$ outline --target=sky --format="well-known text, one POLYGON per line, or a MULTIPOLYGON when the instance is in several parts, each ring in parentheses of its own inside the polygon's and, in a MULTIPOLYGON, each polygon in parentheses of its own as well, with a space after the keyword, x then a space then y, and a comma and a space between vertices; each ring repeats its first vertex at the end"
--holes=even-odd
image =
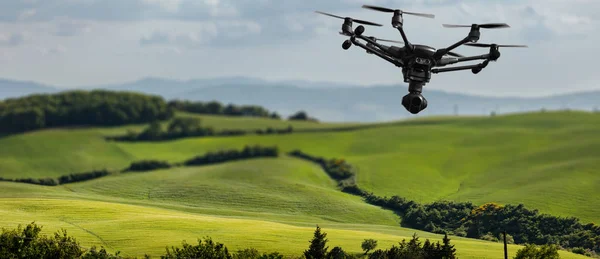
MULTIPOLYGON (((181 80, 234 76, 246 76, 274 80, 299 80, 339 82, 363 85, 403 83, 400 69, 356 46, 344 51, 341 46, 345 38, 338 34, 343 20, 317 14, 315 10, 381 23, 383 27, 366 26, 365 34, 387 39, 401 40, 399 33, 390 25, 392 14, 377 12, 361 8, 364 3, 408 11, 436 14, 435 19, 404 15, 404 29, 411 43, 429 45, 435 48, 446 47, 467 36, 468 28, 443 28, 442 23, 457 24, 504 22, 512 27, 505 29, 482 29, 479 43, 526 44, 530 48, 500 48, 502 55, 497 62, 492 62, 480 73, 474 76, 469 70, 434 75, 425 88, 473 94, 501 96, 539 96, 577 91, 600 90, 600 74, 596 70, 600 25, 596 11, 600 9, 600 0, 372 0, 87 0, 0 0, 0 78, 32 81, 62 87, 72 87, 120 83, 148 77, 156 77, 181 80)), ((454 50, 463 55, 486 54, 488 49, 463 46, 454 50)))

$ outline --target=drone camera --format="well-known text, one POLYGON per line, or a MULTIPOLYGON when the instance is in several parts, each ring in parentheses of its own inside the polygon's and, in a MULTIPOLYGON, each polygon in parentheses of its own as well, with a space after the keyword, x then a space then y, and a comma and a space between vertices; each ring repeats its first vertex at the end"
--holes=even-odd
POLYGON ((413 92, 404 96, 402 100, 402 104, 405 108, 408 111, 413 114, 417 114, 423 110, 427 107, 427 102, 426 98, 419 93, 417 92, 413 92))

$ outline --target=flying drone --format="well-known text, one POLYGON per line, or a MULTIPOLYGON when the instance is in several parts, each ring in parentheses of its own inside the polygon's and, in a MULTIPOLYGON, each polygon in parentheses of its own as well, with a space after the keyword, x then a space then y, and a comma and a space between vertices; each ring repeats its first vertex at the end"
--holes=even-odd
POLYGON ((477 74, 488 65, 489 61, 496 61, 500 56, 499 47, 528 47, 524 45, 505 45, 476 43, 480 37, 480 29, 506 28, 511 27, 504 23, 496 23, 461 25, 443 24, 443 27, 452 28, 470 27, 470 31, 465 38, 446 48, 436 49, 429 46, 410 43, 403 29, 403 14, 411 15, 429 18, 434 18, 434 14, 417 13, 369 5, 363 5, 364 8, 382 12, 393 13, 391 25, 398 30, 403 40, 399 41, 380 39, 370 36, 364 36, 365 27, 360 25, 353 30, 353 23, 375 26, 383 26, 380 24, 368 21, 339 16, 319 11, 317 13, 345 20, 343 21, 340 34, 349 37, 342 45, 343 50, 348 50, 353 44, 362 48, 369 54, 373 54, 397 66, 402 68, 404 82, 409 83, 408 94, 403 97, 402 104, 410 113, 416 114, 427 108, 427 101, 421 93, 424 85, 430 81, 431 73, 438 73, 463 70, 471 70, 473 74, 477 74), (489 53, 477 56, 464 56, 451 51, 462 45, 489 48, 489 53), (485 60, 478 64, 452 67, 438 68, 457 63, 474 60, 485 60), (400 47, 384 45, 377 42, 390 42, 404 44, 400 47), (359 39, 367 42, 360 42, 359 39))

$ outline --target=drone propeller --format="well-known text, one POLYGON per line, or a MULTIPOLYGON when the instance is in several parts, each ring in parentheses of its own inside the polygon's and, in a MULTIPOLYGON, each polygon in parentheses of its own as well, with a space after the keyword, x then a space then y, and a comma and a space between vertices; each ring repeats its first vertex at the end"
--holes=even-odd
POLYGON ((493 44, 475 43, 465 43, 464 45, 468 46, 479 47, 483 47, 487 48, 492 47, 519 47, 526 48, 529 46, 525 45, 505 45, 493 44))
POLYGON ((368 5, 364 5, 361 7, 368 9, 374 10, 376 11, 387 12, 391 13, 398 12, 401 14, 406 14, 424 17, 429 18, 433 18, 436 16, 432 14, 419 13, 409 12, 403 11, 399 9, 391 9, 383 7, 368 5))
POLYGON ((511 27, 507 24, 505 23, 489 23, 485 24, 480 24, 464 25, 444 24, 443 23, 443 27, 448 28, 470 27, 471 27, 474 25, 478 28, 494 29, 495 28, 507 28, 511 27))
POLYGON ((318 11, 314 11, 317 13, 333 17, 345 20, 350 20, 350 21, 362 24, 376 26, 383 26, 383 25, 376 23, 371 22, 362 20, 354 19, 350 17, 343 17, 327 13, 318 11))

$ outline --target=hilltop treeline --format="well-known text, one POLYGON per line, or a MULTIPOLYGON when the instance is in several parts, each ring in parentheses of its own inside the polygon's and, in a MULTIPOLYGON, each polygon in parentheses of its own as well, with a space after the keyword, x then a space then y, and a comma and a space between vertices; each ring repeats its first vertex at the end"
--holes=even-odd
MULTIPOLYGON (((74 237, 68 235, 66 230, 56 231, 52 237, 41 235, 42 227, 33 222, 22 228, 20 224, 16 229, 7 229, 3 228, 0 234, 0 258, 54 258, 111 259, 132 258, 121 256, 119 250, 114 254, 108 252, 102 247, 98 250, 95 246, 88 250, 82 247, 74 237)), ((283 255, 279 252, 261 253, 256 249, 252 248, 240 249, 236 252, 230 252, 226 245, 214 241, 209 236, 202 239, 198 239, 197 244, 190 244, 183 241, 181 247, 167 246, 164 254, 159 257, 166 259, 175 258, 256 259, 284 259, 283 255)), ((456 259, 456 250, 446 235, 443 240, 443 244, 431 242, 427 239, 423 244, 416 235, 408 242, 404 239, 398 245, 386 250, 379 249, 370 254, 367 258, 400 258, 423 259, 456 259)), ((308 247, 299 258, 315 259, 336 258, 360 258, 364 254, 353 254, 344 251, 342 247, 337 246, 329 251, 327 233, 321 231, 318 225, 308 247)), ((374 239, 366 253, 377 247, 374 239)), ((151 258, 148 254, 144 258, 151 258)))
POLYGON ((217 101, 204 102, 196 101, 195 102, 184 100, 174 100, 169 102, 168 101, 168 106, 178 110, 192 113, 201 114, 236 116, 262 117, 266 117, 274 119, 279 119, 282 117, 275 112, 271 112, 263 107, 255 105, 245 105, 223 104, 217 101))
MULTIPOLYGON (((200 114, 209 114, 231 116, 239 116, 262 117, 276 119, 281 119, 280 115, 275 112, 271 112, 262 107, 254 105, 235 105, 231 104, 225 105, 217 101, 205 102, 194 102, 177 100, 166 102, 162 97, 131 92, 120 92, 104 90, 97 90, 89 91, 78 90, 49 94, 36 94, 18 98, 12 98, 0 101, 0 134, 7 134, 20 133, 34 130, 59 127, 82 126, 117 126, 131 124, 148 123, 167 120, 173 118, 175 111, 182 111, 200 114)), ((289 117, 289 120, 317 120, 309 117, 305 112, 301 111, 289 117)), ((243 132, 232 130, 216 133, 216 135, 228 135, 245 134, 243 132)), ((209 135, 215 135, 209 131, 194 134, 209 135)))
MULTIPOLYGON (((220 102, 216 101, 203 102, 199 101, 178 100, 168 101, 168 106, 174 109, 191 113, 199 114, 220 115, 242 117, 240 116, 269 118, 278 120, 282 117, 276 112, 272 112, 265 108, 257 105, 235 105, 230 103, 226 105, 220 102)), ((318 121, 317 119, 309 116, 306 112, 301 110, 289 116, 288 120, 318 121)))
POLYGON ((294 132, 292 126, 282 129, 274 129, 269 127, 265 130, 260 129, 252 131, 248 130, 228 130, 226 129, 218 131, 215 130, 211 127, 206 127, 202 126, 201 120, 193 117, 178 117, 170 121, 165 130, 160 122, 156 121, 149 124, 145 129, 138 133, 131 131, 122 136, 106 137, 107 140, 136 142, 139 141, 164 141, 190 137, 224 136, 239 136, 253 133, 261 135, 274 134, 286 134, 294 132))
POLYGON ((398 196, 382 197, 361 189, 354 180, 356 173, 348 163, 340 159, 327 159, 312 156, 297 150, 289 153, 290 155, 317 163, 333 178, 337 180, 342 191, 363 197, 367 203, 391 210, 402 216, 402 226, 437 233, 446 233, 458 236, 488 240, 498 238, 504 230, 518 244, 555 244, 565 248, 577 249, 577 251, 587 251, 600 252, 600 226, 593 224, 584 224, 574 217, 558 217, 546 214, 542 214, 537 210, 526 209, 523 204, 515 205, 500 205, 493 203, 489 203, 477 206, 469 202, 438 201, 430 204, 421 204, 398 196))
POLYGON ((164 120, 172 118, 174 112, 161 97, 127 92, 115 92, 100 90, 92 91, 70 91, 53 94, 39 94, 18 98, 8 99, 0 102, 0 133, 17 133, 46 128, 73 126, 112 126, 136 123, 146 123, 157 120, 164 120))
POLYGON ((279 151, 277 147, 265 147, 256 145, 254 146, 246 146, 240 150, 233 149, 211 152, 185 160, 184 162, 172 164, 166 161, 155 160, 149 159, 132 162, 129 166, 119 171, 110 171, 106 169, 81 173, 77 173, 61 176, 57 179, 51 178, 46 178, 36 179, 32 178, 20 179, 5 179, 0 176, 0 181, 18 182, 50 186, 62 185, 63 184, 79 182, 95 179, 116 173, 141 172, 146 172, 150 171, 170 168, 178 166, 201 166, 239 160, 266 157, 278 157, 279 151))

